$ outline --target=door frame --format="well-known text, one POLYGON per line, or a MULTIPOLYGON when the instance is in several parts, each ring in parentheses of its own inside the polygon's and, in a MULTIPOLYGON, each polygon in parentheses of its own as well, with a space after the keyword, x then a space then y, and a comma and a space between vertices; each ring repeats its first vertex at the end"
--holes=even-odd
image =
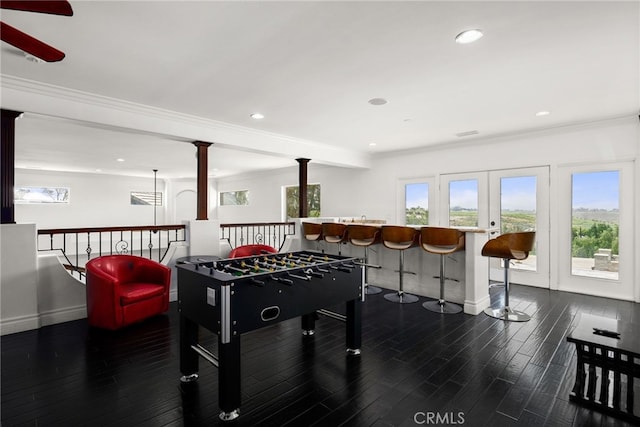
POLYGON ((634 222, 635 196, 633 191, 635 175, 635 166, 634 161, 607 162, 572 165, 558 165, 559 194, 566 194, 570 196, 565 200, 561 200, 558 207, 558 229, 563 231, 558 237, 558 276, 559 290, 632 301, 634 300, 635 266, 637 259, 634 246, 634 222), (618 280, 578 275, 573 275, 571 271, 571 255, 572 193, 572 177, 574 173, 600 172, 616 170, 620 171, 619 186, 619 231, 619 241, 620 263, 618 280))
MULTIPOLYGON (((536 176, 536 240, 535 244, 536 252, 536 271, 530 271, 514 268, 510 268, 510 282, 515 283, 520 283, 535 287, 550 288, 551 279, 550 256, 551 251, 550 244, 550 166, 536 166, 538 167, 515 168, 489 171, 489 210, 490 226, 501 230, 501 178, 536 176), (493 221, 496 225, 491 225, 493 221)), ((499 261, 492 259, 490 263, 490 280, 503 281, 504 273, 499 261)), ((500 232, 498 230, 494 236, 500 232)))

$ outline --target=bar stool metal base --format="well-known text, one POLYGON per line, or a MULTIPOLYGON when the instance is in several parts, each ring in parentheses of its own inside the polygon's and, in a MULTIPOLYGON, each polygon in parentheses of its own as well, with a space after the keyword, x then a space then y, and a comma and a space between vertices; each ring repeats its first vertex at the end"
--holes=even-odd
POLYGON ((401 292, 396 292, 394 293, 385 294, 384 297, 387 300, 391 302, 403 304, 414 303, 420 299, 414 295, 401 292))
POLYGON ((378 287, 371 285, 365 285, 365 294, 368 295, 373 295, 378 294, 382 292, 382 289, 378 287))
POLYGON ((193 373, 195 374, 185 375, 180 377, 180 381, 183 383, 189 383, 197 381, 199 377, 199 374, 197 373, 193 373))
POLYGON ((444 314, 456 314, 462 312, 462 307, 456 304, 441 300, 436 301, 429 301, 422 304, 424 308, 430 311, 439 313, 444 314))
POLYGON ((525 322, 531 320, 531 316, 523 312, 511 309, 510 307, 504 307, 496 309, 489 307, 484 310, 485 314, 491 317, 507 321, 521 322, 525 322))
POLYGON ((239 417, 240 413, 239 409, 234 409, 233 411, 227 412, 224 411, 220 412, 219 416, 220 420, 225 421, 231 421, 236 419, 239 417))

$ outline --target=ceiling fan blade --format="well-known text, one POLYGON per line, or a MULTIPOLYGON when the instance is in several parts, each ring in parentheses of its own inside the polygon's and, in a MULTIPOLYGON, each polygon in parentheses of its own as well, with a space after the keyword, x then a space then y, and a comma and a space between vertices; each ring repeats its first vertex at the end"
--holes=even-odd
POLYGON ((5 42, 10 44, 17 48, 26 52, 47 62, 52 62, 61 61, 65 56, 65 54, 57 49, 38 40, 3 22, 0 22, 0 39, 5 42))
POLYGON ((0 1, 0 8, 5 9, 51 14, 69 16, 73 16, 73 11, 69 2, 64 0, 58 1, 59 0, 45 1, 4 1, 0 1))

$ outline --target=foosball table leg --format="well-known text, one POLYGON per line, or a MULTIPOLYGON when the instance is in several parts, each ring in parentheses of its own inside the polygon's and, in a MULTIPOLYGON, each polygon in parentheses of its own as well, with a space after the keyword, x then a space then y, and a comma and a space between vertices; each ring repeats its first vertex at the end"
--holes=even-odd
POLYGON ((219 406, 221 410, 219 418, 224 421, 230 421, 236 419, 239 415, 239 410, 241 402, 241 363, 240 336, 235 335, 226 343, 222 343, 222 338, 219 334, 218 339, 218 354, 219 367, 218 371, 219 393, 219 406))
POLYGON ((192 382, 198 380, 199 361, 199 355, 193 351, 192 346, 198 345, 198 333, 199 325, 195 322, 181 315, 180 318, 180 370, 183 375, 180 379, 183 383, 192 382))
POLYGON ((315 329, 315 318, 316 320, 315 314, 307 314, 301 316, 301 320, 302 334, 305 336, 310 336, 314 335, 315 329))
POLYGON ((346 339, 347 353, 351 355, 360 355, 361 351, 361 316, 362 302, 360 298, 351 300, 346 303, 346 339))

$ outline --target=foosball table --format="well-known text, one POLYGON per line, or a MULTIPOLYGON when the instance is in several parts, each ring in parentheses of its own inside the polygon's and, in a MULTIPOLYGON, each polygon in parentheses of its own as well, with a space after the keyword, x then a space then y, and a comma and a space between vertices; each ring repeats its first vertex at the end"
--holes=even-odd
POLYGON ((360 355, 361 335, 361 304, 364 297, 362 275, 362 265, 358 265, 355 258, 308 251, 300 251, 203 262, 190 262, 177 265, 178 275, 178 297, 180 316, 180 366, 182 383, 198 380, 199 360, 200 356, 218 368, 220 418, 226 422, 238 418, 241 399, 241 363, 240 338, 242 334, 295 317, 301 317, 302 335, 313 336, 317 314, 321 314, 346 322, 346 340, 347 354, 353 356, 360 355), (200 325, 215 334, 218 339, 218 355, 214 354, 199 344, 198 333, 200 325), (346 303, 346 316, 326 309, 341 303, 346 303))

